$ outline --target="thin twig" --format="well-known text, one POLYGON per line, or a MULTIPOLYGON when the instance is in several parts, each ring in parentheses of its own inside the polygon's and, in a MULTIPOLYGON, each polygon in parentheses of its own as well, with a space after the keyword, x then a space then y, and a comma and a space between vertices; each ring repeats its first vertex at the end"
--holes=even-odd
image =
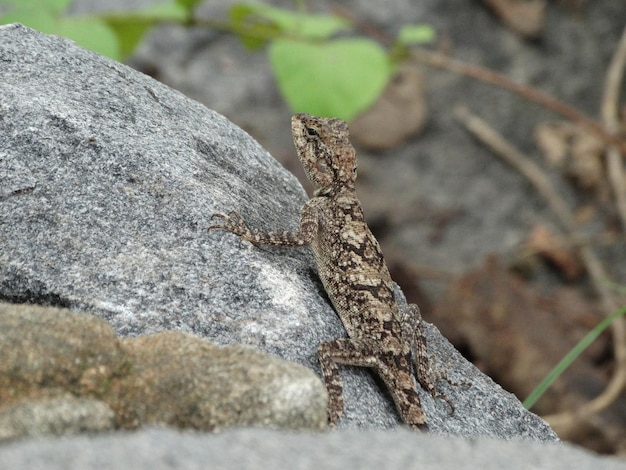
MULTIPOLYGON (((601 109, 601 114, 604 125, 607 130, 613 134, 617 133, 619 129, 619 96, 624 76, 624 70, 626 67, 626 27, 608 68, 605 83, 601 109)), ((622 156, 618 148, 610 146, 606 152, 608 177, 611 186, 616 199, 616 205, 623 229, 626 231, 626 185, 622 161, 622 156)))
MULTIPOLYGON (((521 152, 514 148, 499 134, 485 122, 472 114, 465 107, 457 107, 454 111, 454 116, 477 138, 486 145, 494 150, 495 154, 511 165, 526 177, 548 203, 569 236, 576 236, 576 228, 573 215, 565 202, 557 192, 553 189, 543 171, 521 152)), ((569 431, 581 420, 587 420, 593 415, 609 406, 619 395, 626 385, 626 346, 623 341, 626 330, 626 323, 623 318, 618 318, 611 325, 616 365, 615 371, 608 385, 601 394, 575 411, 546 417, 549 423, 563 432, 569 431)), ((608 316, 619 308, 610 292, 606 282, 608 277, 601 261, 590 246, 582 245, 579 249, 579 253, 590 277, 592 285, 600 297, 604 310, 608 316)))
POLYGON ((589 117, 577 109, 535 88, 516 82, 504 75, 483 67, 468 64, 450 58, 443 54, 423 49, 416 49, 411 51, 411 57, 420 62, 428 65, 457 73, 511 91, 529 100, 545 107, 573 122, 578 124, 586 129, 608 144, 614 145, 626 152, 626 143, 603 127, 601 123, 589 117))
POLYGON ((482 142, 495 151, 497 155, 527 178, 532 183, 554 212, 565 231, 570 232, 575 230, 574 218, 567 204, 553 188, 552 184, 540 167, 517 150, 481 119, 471 114, 467 108, 462 106, 457 106, 454 110, 454 116, 475 136, 482 142))
MULTIPOLYGON (((626 325, 623 319, 612 324, 614 351, 617 367, 610 383, 600 396, 585 405, 580 409, 574 412, 561 413, 545 417, 553 426, 567 429, 574 425, 578 420, 592 415, 606 408, 621 394, 626 382, 626 325)), ((601 114, 605 129, 614 134, 618 133, 619 125, 619 95, 624 77, 624 70, 626 66, 626 29, 625 29, 607 71, 601 108, 601 114)), ((626 231, 626 187, 620 147, 609 146, 606 151, 608 179, 616 199, 616 205, 623 229, 626 231)), ((605 276, 603 267, 599 264, 591 266, 601 275, 605 276)), ((612 302, 606 301, 603 296, 604 309, 612 308, 612 302)))
POLYGON ((395 38, 388 33, 371 22, 365 21, 358 17, 349 9, 335 3, 331 8, 332 13, 349 21, 354 27, 365 35, 379 42, 388 48, 394 45, 395 38))
MULTIPOLYGON (((614 131, 605 128, 601 123, 566 103, 534 87, 516 82, 507 76, 483 67, 466 63, 453 59, 442 53, 419 48, 413 48, 408 51, 410 56, 414 60, 427 65, 455 73, 511 91, 556 113, 585 128, 604 142, 618 148, 626 154, 626 141, 614 135, 614 131)), ((396 39, 383 30, 370 23, 360 20, 350 11, 342 7, 335 5, 332 11, 337 15, 347 19, 359 30, 387 47, 393 47, 396 39)))
MULTIPOLYGON (((465 63, 459 60, 453 59, 442 53, 419 48, 413 48, 406 51, 412 59, 421 63, 461 75, 508 90, 553 111, 569 120, 578 124, 583 127, 603 141, 626 151, 626 143, 608 131, 597 121, 577 109, 558 99, 530 86, 518 83, 506 76, 484 67, 465 63)), ((334 6, 333 12, 349 21, 364 34, 379 41, 387 47, 394 47, 396 39, 385 31, 359 19, 350 11, 339 6, 334 6)))
MULTIPOLYGON (((607 232, 594 235, 588 234, 583 235, 579 234, 571 236, 566 235, 556 238, 558 245, 567 248, 576 248, 582 245, 607 246, 611 246, 620 243, 626 243, 626 234, 618 234, 614 232, 607 232)), ((533 254, 537 252, 536 250, 532 249, 527 252, 533 254)))

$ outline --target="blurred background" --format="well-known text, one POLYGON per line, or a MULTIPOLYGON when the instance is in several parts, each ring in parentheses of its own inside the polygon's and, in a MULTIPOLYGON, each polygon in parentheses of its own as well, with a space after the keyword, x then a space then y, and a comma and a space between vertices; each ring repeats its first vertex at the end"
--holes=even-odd
MULTIPOLYGON (((0 1, 0 23, 19 21, 37 29, 64 35, 132 66, 222 114, 248 132, 310 189, 300 168, 291 139, 289 120, 293 111, 338 116, 350 120, 351 136, 360 156, 357 188, 369 224, 381 243, 393 277, 411 301, 419 304, 425 319, 433 323, 472 362, 523 401, 556 364, 600 322, 626 305, 626 214, 619 201, 624 195, 624 80, 626 4, 623 0, 484 0, 290 1, 268 1, 251 5, 235 1, 84 0, 66 1, 41 0, 34 11, 25 1, 0 1), (494 131, 547 179, 550 201, 521 172, 501 159, 502 148, 486 138, 494 131), (560 101, 547 105, 532 101, 537 89, 560 101), (524 96, 502 89, 509 79, 522 85, 524 96), (553 212, 555 196, 565 204, 565 216, 553 212), (581 113, 575 121, 564 117, 569 106, 581 113), (481 118, 473 133, 467 129, 469 117, 481 118)), ((626 402, 619 377, 626 365, 621 352, 626 346, 619 319, 592 343, 531 409, 546 418, 561 437, 600 452, 626 456, 626 402)))

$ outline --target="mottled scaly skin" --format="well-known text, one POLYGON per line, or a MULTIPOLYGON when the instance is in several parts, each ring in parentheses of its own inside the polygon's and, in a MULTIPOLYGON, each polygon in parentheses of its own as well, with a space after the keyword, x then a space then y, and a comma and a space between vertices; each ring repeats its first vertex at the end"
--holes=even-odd
POLYGON ((321 344, 317 351, 329 396, 329 423, 334 426, 343 413, 342 384, 337 364, 371 367, 382 379, 388 388, 403 420, 412 427, 423 428, 426 422, 416 387, 415 379, 434 396, 442 398, 452 406, 446 397, 437 393, 431 376, 419 310, 414 304, 401 311, 394 297, 392 281, 379 245, 366 223, 355 190, 357 163, 356 153, 350 142, 347 123, 339 119, 318 118, 305 114, 298 114, 292 117, 292 133, 298 155, 307 176, 315 188, 314 196, 302 207, 298 232, 264 233, 249 229, 236 211, 228 215, 216 214, 212 217, 219 222, 209 228, 227 230, 252 243, 285 246, 310 246, 314 254, 319 274, 328 295, 348 334, 348 338, 329 341, 321 344))

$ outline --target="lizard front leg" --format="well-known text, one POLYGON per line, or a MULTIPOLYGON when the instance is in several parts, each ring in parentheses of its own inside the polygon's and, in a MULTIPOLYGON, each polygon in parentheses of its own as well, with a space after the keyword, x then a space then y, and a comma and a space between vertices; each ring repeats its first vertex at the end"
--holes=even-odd
POLYGON ((215 223, 208 228, 209 230, 216 229, 224 230, 232 233, 256 245, 295 246, 301 246, 309 244, 312 240, 317 227, 316 219, 311 211, 303 211, 300 223, 300 231, 295 231, 273 232, 263 233, 255 229, 250 229, 238 212, 232 211, 228 214, 213 214, 211 218, 215 223))
POLYGON ((374 369, 385 383, 404 422, 415 428, 422 429, 426 428, 426 420, 415 386, 413 375, 411 371, 410 356, 381 351, 375 342, 365 340, 343 339, 337 339, 320 344, 318 355, 329 398, 328 412, 330 425, 334 426, 342 416, 344 407, 342 382, 339 372, 338 364, 343 364, 362 367, 368 367, 374 369))

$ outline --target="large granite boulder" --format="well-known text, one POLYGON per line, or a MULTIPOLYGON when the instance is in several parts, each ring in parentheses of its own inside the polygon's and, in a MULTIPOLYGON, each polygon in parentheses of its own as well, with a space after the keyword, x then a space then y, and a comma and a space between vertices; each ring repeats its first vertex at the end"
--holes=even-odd
MULTIPOLYGON (((130 68, 87 51, 62 38, 44 35, 17 24, 0 27, 0 245, 0 298, 19 303, 31 303, 81 310, 107 320, 119 336, 131 337, 169 330, 190 333, 207 339, 219 346, 242 343, 320 372, 315 353, 319 342, 346 335, 316 276, 312 258, 307 249, 258 248, 224 232, 207 232, 212 213, 238 210, 254 228, 283 230, 296 228, 299 209, 306 199, 304 189, 257 142, 222 116, 130 68)), ((428 348, 438 367, 448 368, 451 380, 470 382, 472 387, 440 386, 457 408, 451 416, 447 404, 420 393, 431 432, 469 436, 524 437, 543 440, 558 439, 545 422, 522 407, 521 403, 466 361, 431 325, 427 325, 428 348)), ((398 425, 398 418, 387 393, 367 370, 344 367, 346 413, 339 428, 390 428, 398 425)), ((289 122, 275 131, 289 133, 289 122)))

